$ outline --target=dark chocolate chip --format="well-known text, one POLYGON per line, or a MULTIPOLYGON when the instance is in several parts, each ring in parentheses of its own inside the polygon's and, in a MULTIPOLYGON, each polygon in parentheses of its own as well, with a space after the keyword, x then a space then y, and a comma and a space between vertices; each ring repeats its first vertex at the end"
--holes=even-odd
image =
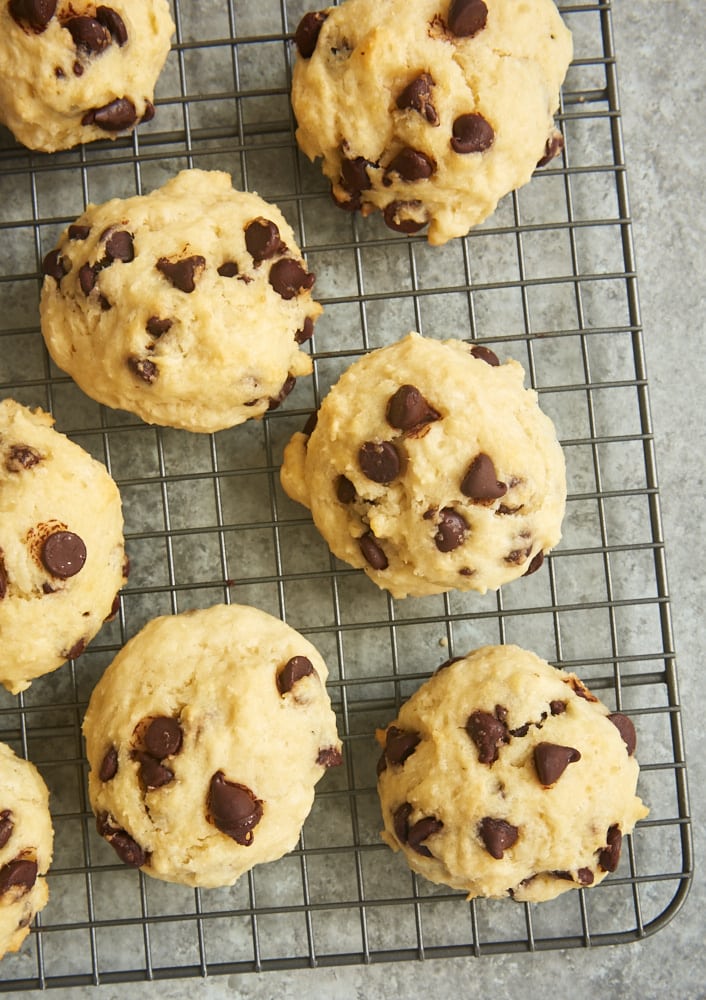
POLYGON ((137 114, 134 104, 127 98, 118 98, 103 106, 91 109, 83 115, 81 124, 85 126, 94 125, 108 132, 118 132, 129 128, 134 125, 137 119, 137 114))
POLYGON ((392 482, 399 474, 401 465, 400 458, 394 443, 389 441, 379 442, 368 441, 363 444, 359 450, 358 457, 359 466, 366 477, 372 481, 382 485, 392 482))
POLYGON ((502 819, 485 817, 480 821, 479 832, 480 836, 487 850, 493 858, 499 860, 503 858, 504 851, 510 848, 517 842, 519 834, 519 828, 502 819))
POLYGON ((147 100, 145 102, 145 109, 141 118, 141 122, 145 123, 150 121, 154 118, 156 111, 154 104, 151 101, 147 100))
POLYGON ((540 168, 546 165, 557 156, 561 153, 564 147, 564 136, 559 132, 555 130, 548 138, 545 145, 545 149, 543 155, 537 163, 537 167, 540 168))
POLYGON ((389 564, 387 557, 372 533, 368 532, 359 539, 359 546, 362 554, 368 563, 373 569, 381 571, 387 569, 389 564))
POLYGON ((315 274, 307 272, 299 262, 290 258, 282 258, 272 265, 268 278, 270 284, 277 293, 285 300, 289 300, 295 297, 303 290, 309 290, 313 287, 315 280, 315 274))
POLYGON ((578 697, 590 702, 597 702, 598 699, 577 676, 570 675, 568 681, 569 684, 578 697))
POLYGON ((134 759, 138 760, 140 764, 139 772, 141 780, 147 790, 151 790, 163 787, 171 783, 174 778, 174 772, 169 768, 161 763, 149 754, 135 751, 133 755, 134 759))
POLYGON ((336 767, 341 765, 343 761, 341 751, 336 747, 331 746, 329 747, 321 748, 318 753, 316 762, 320 766, 327 768, 336 767))
POLYGON ((299 53, 303 58, 308 59, 313 55, 317 42, 321 28, 328 15, 328 11, 319 11, 306 13, 299 23, 294 36, 294 40, 299 53))
POLYGON ((530 557, 531 551, 531 547, 529 548, 516 549, 509 552, 504 558, 505 562, 511 565, 519 565, 524 562, 530 557))
POLYGON ((153 384, 158 375, 158 367, 154 362, 148 359, 131 357, 127 361, 128 366, 140 379, 148 384, 153 384))
POLYGON ((422 818, 408 828, 407 835, 407 844, 417 853, 426 857, 433 857, 431 850, 423 844, 427 838, 440 831, 443 827, 443 823, 435 817, 429 816, 422 818))
POLYGON ((167 258, 160 258, 156 263, 157 268, 171 283, 175 288, 186 293, 194 292, 196 280, 205 267, 206 262, 204 257, 200 255, 191 255, 191 256, 171 261, 167 258))
POLYGON ((306 317, 302 328, 296 331, 294 340, 298 345, 306 342, 313 336, 314 330, 314 321, 312 317, 306 317))
POLYGON ((583 867, 577 870, 577 879, 581 885, 591 885, 594 880, 594 873, 589 867, 583 867))
POLYGON ((108 828, 104 835, 122 862, 129 867, 138 868, 142 867, 148 860, 148 853, 124 830, 115 830, 108 828))
POLYGON ((506 484, 498 480, 495 468, 492 461, 488 455, 480 453, 473 461, 466 472, 460 487, 463 494, 470 498, 478 500, 496 499, 505 495, 507 488, 506 484))
POLYGON ((20 889, 22 894, 29 892, 35 884, 38 873, 38 867, 36 862, 23 858, 17 858, 0 868, 0 897, 12 889, 20 889))
POLYGON ((483 0, 452 0, 448 15, 448 27, 453 34, 458 37, 472 37, 484 28, 487 22, 488 10, 483 0))
POLYGON ((527 569, 523 575, 525 577, 533 574, 541 568, 544 562, 544 552, 540 549, 531 560, 527 569))
POLYGON ((393 812, 393 826, 396 837, 402 846, 407 843, 409 828, 409 820, 412 810, 412 805, 406 801, 393 812))
POLYGON ((469 715, 465 727, 468 735, 478 749, 478 759, 480 763, 493 764, 498 758, 499 749, 501 745, 508 743, 509 739, 508 729, 503 721, 487 712, 477 710, 469 715))
POLYGON ((424 116, 428 123, 435 126, 439 124, 439 118, 432 101, 432 89, 435 83, 432 77, 428 72, 423 72, 409 83, 398 97, 396 103, 398 108, 402 110, 409 109, 415 110, 424 116))
POLYGON ((430 178, 435 171, 436 165, 433 159, 421 151, 407 147, 400 150, 388 165, 386 171, 386 177, 392 174, 397 174, 403 181, 412 182, 430 178))
POLYGON ((84 68, 82 63, 78 60, 74 62, 74 63, 72 68, 73 72, 76 77, 81 77, 84 72, 84 68))
POLYGON ((316 674, 315 668, 309 659, 303 655, 297 655, 289 659, 277 676, 277 685, 279 692, 283 695, 291 691, 295 684, 304 677, 316 674))
POLYGON ((153 338, 158 338, 167 333, 173 324, 173 320, 166 318, 161 318, 157 316, 151 316, 146 323, 146 330, 153 338))
POLYGON ((420 202, 411 202, 393 201, 384 207, 383 214, 385 224, 394 231, 410 235, 418 232, 427 225, 427 221, 418 221, 411 214, 406 216, 406 212, 417 212, 421 206, 420 202))
POLYGON ((417 732, 400 729, 394 726, 390 726, 386 733, 385 756, 389 764, 400 766, 413 754, 421 739, 421 735, 417 732))
POLYGON ((115 596, 112 603, 111 608, 108 614, 104 620, 107 623, 113 621, 117 617, 120 607, 120 595, 118 591, 115 596))
POLYGON ((67 659, 77 659, 84 651, 87 645, 88 640, 85 638, 80 638, 67 650, 62 655, 67 659))
POLYGON ((608 829, 606 837, 607 846, 599 853, 599 865, 604 871, 613 872, 617 869, 620 858, 622 842, 622 833, 618 825, 614 824, 608 829))
POLYGON ((482 345, 474 344, 471 348, 471 353, 473 357, 484 361, 488 364, 494 367, 500 365, 500 362, 496 354, 490 349, 482 345))
POLYGON ((438 550, 445 553, 453 551, 463 544, 468 530, 468 525, 463 516, 451 508, 444 508, 440 511, 438 524, 434 540, 438 550))
POLYGON ((296 383, 296 378, 290 374, 285 380, 278 394, 274 397, 270 397, 268 405, 268 410, 274 410, 279 407, 284 400, 292 391, 296 383))
POLYGON ((344 475, 340 475, 337 480, 336 485, 336 494, 337 498, 341 503, 346 504, 352 503, 356 497, 356 492, 354 484, 344 475))
POLYGON ((427 401, 419 390, 414 385, 404 384, 396 391, 389 400, 386 413, 386 419, 391 426, 408 432, 414 428, 440 419, 440 415, 427 401))
POLYGON ((253 830, 263 816, 263 803, 244 785, 228 781, 222 771, 218 771, 211 777, 207 803, 207 812, 209 820, 222 832, 243 846, 249 846, 253 841, 254 835, 253 830))
POLYGON ((309 415, 302 430, 305 435, 309 436, 313 433, 318 421, 318 410, 314 410, 309 415))
POLYGON ((27 445, 19 444, 11 446, 7 454, 5 462, 5 468, 10 472, 19 472, 30 469, 39 463, 43 459, 39 452, 27 445))
POLYGON ((125 230, 117 230, 112 233, 105 242, 105 252, 110 262, 117 260, 127 263, 131 262, 134 258, 135 254, 132 234, 125 230))
POLYGON ((567 704, 562 700, 557 699, 550 702, 550 710, 552 716, 556 716, 562 714, 566 711, 567 704))
POLYGON ((78 50, 90 54, 97 54, 107 48, 111 41, 110 32, 95 18, 88 16, 75 16, 64 21, 63 25, 70 33, 78 50))
POLYGON ((124 22, 120 14, 112 8, 107 6, 98 6, 96 10, 96 18, 109 32, 114 42, 121 47, 128 41, 128 33, 124 22))
POLYGON ((51 575, 60 579, 66 579, 72 577, 81 571, 85 563, 87 554, 85 545, 82 539, 73 532, 61 530, 50 534, 44 542, 41 553, 42 563, 51 575))
POLYGON ((542 741, 534 747, 534 759, 535 767, 540 783, 547 787, 553 785, 563 774, 569 764, 579 761, 581 757, 580 752, 574 748, 542 741))
POLYGON ((88 263, 84 263, 79 270, 78 276, 80 286, 84 294, 88 296, 95 286, 97 278, 98 269, 97 265, 92 265, 88 263))
POLYGON ((627 748, 628 755, 632 756, 635 752, 637 740, 635 729, 631 719, 623 714, 618 712, 609 714, 608 718, 617 728, 627 748))
POLYGON ((275 223, 264 218, 260 217, 251 221, 245 228, 245 238, 246 248, 256 262, 260 262, 272 258, 277 254, 283 252, 286 248, 280 238, 279 229, 275 223))
POLYGON ((340 200, 334 190, 332 185, 330 192, 332 198, 336 206, 342 210, 353 213, 361 208, 362 203, 360 195, 356 194, 345 200, 340 200))
POLYGON ((451 147, 457 153, 461 155, 484 152, 493 144, 495 133, 492 127, 482 115, 477 113, 470 113, 459 116, 454 122, 452 130, 451 147))
POLYGON ((90 226, 77 224, 73 224, 68 227, 68 239, 82 241, 88 238, 90 234, 90 226))
POLYGON ((217 268, 217 272, 220 276, 229 278, 237 276, 239 272, 238 264, 233 261, 226 261, 217 268))
POLYGON ((112 744, 105 754, 102 760, 99 771, 99 779, 103 782, 107 782, 114 778, 118 770, 118 749, 112 744))
POLYGON ((529 731, 530 723, 526 723, 521 726, 508 731, 510 735, 514 737, 522 738, 526 736, 529 731))
POLYGON ((10 0, 9 11, 14 20, 21 26, 26 25, 36 33, 40 33, 44 31, 53 17, 57 6, 57 0, 10 0))
POLYGON ((14 823, 11 810, 7 810, 0 811, 0 849, 4 848, 11 836, 14 829, 14 823))
POLYGON ((149 754, 159 760, 178 754, 182 748, 183 732, 180 724, 175 718, 168 716, 159 716, 152 719, 145 731, 143 738, 144 745, 149 754))
POLYGON ((368 166, 375 166, 363 156, 352 158, 343 158, 341 162, 341 182, 346 191, 352 195, 356 195, 372 188, 372 182, 367 171, 368 166))
POLYGON ((42 273, 53 278, 54 278, 58 285, 70 268, 68 261, 63 257, 58 249, 54 249, 45 256, 42 263, 42 273))

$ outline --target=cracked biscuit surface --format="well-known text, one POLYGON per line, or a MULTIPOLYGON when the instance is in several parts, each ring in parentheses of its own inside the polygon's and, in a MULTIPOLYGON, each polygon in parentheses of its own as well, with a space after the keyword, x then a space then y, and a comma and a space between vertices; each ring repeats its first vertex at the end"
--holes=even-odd
POLYGON ((428 242, 438 245, 466 233, 493 212, 500 198, 529 181, 534 170, 562 151, 563 139, 554 125, 560 88, 572 56, 572 39, 552 0, 347 0, 341 5, 306 14, 295 33, 298 55, 293 74, 292 103, 298 125, 296 135, 300 147, 310 159, 322 158, 322 170, 331 182, 334 200, 345 210, 362 210, 364 216, 380 209, 389 228, 410 234, 428 226, 428 242))
POLYGON ((622 713, 610 712, 574 674, 559 670, 528 651, 510 645, 485 647, 442 665, 403 706, 397 718, 378 736, 384 749, 378 767, 378 788, 384 821, 383 839, 395 850, 402 850, 412 869, 432 881, 465 891, 469 897, 512 897, 517 900, 540 901, 551 899, 569 889, 596 885, 618 867, 623 838, 648 811, 636 793, 639 768, 635 757, 636 735, 632 720, 622 713))

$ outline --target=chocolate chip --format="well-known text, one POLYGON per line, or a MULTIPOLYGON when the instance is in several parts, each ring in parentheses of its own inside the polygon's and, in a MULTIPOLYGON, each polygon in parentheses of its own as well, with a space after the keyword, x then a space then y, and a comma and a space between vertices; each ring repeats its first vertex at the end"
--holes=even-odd
POLYGON ((531 560, 529 565, 523 576, 528 576, 533 574, 541 568, 544 562, 544 552, 540 549, 531 560))
POLYGON ((468 525, 462 515, 450 508, 444 508, 440 511, 438 524, 434 539, 437 549, 442 552, 451 552, 463 544, 468 530, 468 525))
POLYGON ((90 226, 77 224, 73 224, 68 227, 68 239, 82 241, 88 238, 90 234, 90 226))
POLYGON ((439 118, 432 101, 432 88, 435 82, 429 73, 423 72, 406 86, 397 99, 396 103, 399 110, 411 109, 420 112, 430 124, 435 126, 439 124, 439 118))
POLYGON ((143 739, 144 745, 149 754, 159 760, 178 754, 182 748, 183 736, 183 731, 177 719, 169 716, 158 716, 151 720, 144 733, 143 739))
POLYGON ((599 865, 604 871, 613 872, 617 869, 620 858, 622 842, 622 833, 618 825, 614 824, 608 829, 606 837, 607 845, 599 854, 599 865))
POLYGON ((583 867, 577 870, 577 879, 581 885, 591 885, 594 880, 594 873, 589 867, 583 867))
POLYGON ((222 771, 218 771, 211 778, 207 802, 208 818, 219 830, 243 846, 250 846, 254 837, 253 829, 259 822, 263 814, 262 802, 244 785, 228 781, 222 771))
POLYGON ((49 535, 44 542, 41 553, 41 559, 45 567, 51 575, 60 579, 66 579, 72 577, 82 570, 86 560, 86 547, 82 539, 73 532, 61 530, 49 535))
POLYGON ((296 378, 290 374, 285 380, 278 394, 274 397, 270 397, 268 405, 268 410, 274 410, 279 407, 284 400, 292 391, 296 383, 296 378))
POLYGON ((131 100, 124 98, 118 98, 103 106, 91 109, 82 117, 81 124, 85 126, 94 125, 108 132, 118 132, 131 127, 137 121, 137 115, 135 107, 131 100))
POLYGON ((543 155, 537 163, 537 169, 546 165, 557 156, 561 153, 564 147, 564 137, 560 132, 555 131, 548 138, 545 145, 545 149, 543 155))
POLYGON ((309 659, 303 655, 296 655, 288 660, 286 664, 278 674, 276 681, 279 692, 283 695, 291 691, 295 684, 304 677, 316 674, 315 668, 309 659))
POLYGON ((145 123, 150 121, 154 118, 156 111, 154 104, 151 101, 147 100, 145 102, 145 109, 141 118, 141 122, 145 123))
POLYGON ((317 764, 326 768, 336 767, 341 765, 343 761, 341 751, 336 747, 331 746, 320 749, 317 756, 317 764))
POLYGON ((73 72, 76 77, 81 77, 84 72, 84 68, 82 63, 78 60, 74 62, 74 63, 72 68, 73 72))
POLYGON ((299 262, 290 258, 282 258, 272 265, 268 278, 270 284, 277 293, 285 300, 289 300, 297 296, 301 290, 309 290, 313 287, 315 280, 315 275, 307 272, 299 262))
POLYGON ((438 666, 434 672, 435 675, 459 661, 464 658, 460 656, 456 656, 450 658, 443 662, 438 666))
POLYGON ((375 166, 363 156, 352 158, 343 158, 341 162, 341 179, 342 185, 350 194, 355 195, 372 188, 372 182, 367 171, 368 166, 375 166))
POLYGON ((598 700, 580 679, 574 675, 570 675, 567 681, 578 697, 590 702, 597 702, 598 700))
POLYGON ((237 276, 239 272, 238 264, 233 261, 226 261, 217 268, 217 272, 220 276, 229 278, 237 276))
POLYGON ((140 778, 142 782, 147 790, 152 790, 163 787, 172 782, 174 778, 174 772, 169 768, 161 763, 149 754, 138 751, 133 752, 133 758, 139 761, 140 765, 139 772, 140 778))
POLYGON ((14 823, 11 810, 7 810, 0 811, 0 849, 4 848, 11 836, 14 829, 14 823))
POLYGON ((359 539, 359 546, 362 553, 367 562, 373 569, 381 571, 387 569, 389 564, 386 555, 371 532, 368 532, 359 539))
POLYGON ((22 858, 17 858, 0 868, 0 897, 14 888, 19 888, 22 894, 29 892, 36 882, 38 871, 37 862, 22 858))
POLYGON ((421 735, 417 732, 400 729, 394 726, 390 726, 386 733, 385 754, 386 760, 393 765, 401 766, 414 752, 421 739, 421 735))
POLYGON ((302 432, 309 437, 317 425, 318 419, 318 410, 314 410, 309 415, 305 423, 302 432))
POLYGON ((346 504, 352 503, 356 497, 356 492, 354 484, 344 475, 340 475, 337 480, 336 485, 336 494, 337 498, 341 503, 346 504))
POLYGON ((381 442, 367 441, 359 448, 358 461, 362 471, 368 479, 379 484, 386 484, 391 482, 399 475, 401 463, 400 458, 394 443, 389 441, 381 442))
POLYGON ((484 152, 493 144, 495 136, 493 128, 481 114, 475 113, 469 113, 459 116, 454 122, 452 130, 451 147, 457 153, 461 155, 484 152))
POLYGON ((251 221, 245 228, 245 238, 246 248, 256 262, 260 262, 271 258, 277 254, 284 251, 286 247, 281 240, 277 225, 271 221, 260 217, 251 221))
POLYGON ((404 384, 396 391, 389 400, 386 413, 387 422, 395 428, 408 431, 414 428, 440 419, 440 415, 427 401, 419 390, 414 385, 404 384))
POLYGON ((488 364, 494 367, 500 365, 500 362, 496 354, 488 348, 482 345, 474 344, 471 348, 471 355, 476 358, 484 361, 488 364))
POLYGON ((466 732, 478 749, 478 759, 480 763, 491 764, 497 760, 500 746, 509 742, 509 736, 507 727, 503 721, 487 712, 477 710, 469 715, 466 724, 466 732))
POLYGON ((345 200, 340 200, 334 190, 332 185, 330 192, 332 198, 336 206, 341 210, 353 213, 361 208, 362 203, 360 195, 356 194, 345 200))
POLYGON ((191 256, 172 261, 167 258, 160 258, 156 263, 157 268, 171 283, 175 288, 186 293, 192 293, 195 288, 195 281, 205 267, 206 262, 204 257, 200 255, 191 255, 191 256))
POLYGON ((301 344, 309 340, 313 336, 314 330, 314 320, 310 317, 306 317, 302 328, 296 331, 294 339, 297 344, 301 344))
POLYGON ((508 487, 502 482, 498 481, 496 471, 492 461, 488 455, 480 453, 473 461, 465 474, 460 487, 462 493, 467 497, 478 500, 496 499, 505 495, 508 487))
POLYGON ((139 868, 146 864, 149 856, 147 852, 124 830, 119 829, 115 830, 108 828, 104 835, 122 862, 128 866, 134 868, 139 868))
POLYGON ((487 850, 493 858, 499 860, 503 858, 504 851, 510 848, 517 842, 520 829, 504 820, 485 816, 481 821, 479 827, 479 834, 487 850))
POLYGON ((59 284, 70 268, 68 261, 63 257, 58 249, 54 249, 45 256, 42 263, 42 273, 53 278, 59 284))
POLYGON ((436 168, 435 161, 427 155, 421 151, 406 147, 397 154, 388 165, 386 171, 386 179, 392 174, 397 174, 403 181, 412 182, 431 177, 436 168))
POLYGON ((581 754, 577 749, 547 742, 541 742, 534 747, 534 761, 536 770, 540 783, 546 787, 553 785, 563 774, 569 764, 581 760, 581 754))
POLYGON ((617 728, 627 748, 628 755, 632 756, 635 752, 637 740, 635 729, 631 719, 621 713, 616 713, 609 714, 608 718, 617 728))
POLYGON ((306 59, 310 58, 314 53, 321 28, 328 15, 328 11, 319 11, 315 12, 310 12, 304 15, 295 31, 294 40, 300 55, 306 59))
POLYGON ((131 262, 134 258, 134 247, 132 234, 124 230, 119 230, 112 233, 106 241, 105 246, 105 252, 110 262, 117 260, 127 263, 131 262))
POLYGON ((87 645, 88 640, 85 638, 79 638, 69 649, 62 653, 65 659, 70 659, 75 660, 83 653, 87 645))
POLYGON ((393 827, 397 838, 401 845, 405 845, 407 842, 409 827, 409 820, 412 810, 412 805, 406 801, 393 812, 393 827))
POLYGON ((79 270, 78 276, 80 286, 84 294, 88 296, 94 288, 96 283, 98 270, 97 265, 92 265, 88 263, 84 263, 79 270))
POLYGON ((487 21, 488 11, 486 4, 481 0, 452 0, 448 15, 448 27, 453 34, 458 37, 472 37, 485 27, 487 21))
POLYGON ((146 330, 153 338, 158 338, 167 333, 173 324, 173 320, 165 318, 163 319, 156 316, 151 316, 146 323, 146 330))
POLYGON ((27 445, 19 444, 10 446, 5 461, 5 468, 10 472, 19 472, 30 469, 39 463, 43 459, 39 452, 27 445))
POLYGON ((158 367, 154 362, 148 359, 131 357, 126 360, 129 367, 140 379, 148 384, 153 384, 158 375, 158 367))
POLYGON ((28 25, 36 34, 44 31, 53 17, 57 6, 57 0, 10 0, 9 11, 14 20, 21 26, 28 25))
POLYGON ((557 699, 550 702, 550 710, 552 716, 556 716, 564 713, 567 707, 566 702, 557 699))
POLYGON ((107 782, 113 779, 117 773, 118 769, 118 749, 112 744, 103 757, 99 770, 99 779, 103 782, 107 782))
POLYGON ((121 16, 113 8, 106 6, 98 6, 96 10, 96 18, 109 32, 113 40, 121 47, 128 41, 128 33, 124 22, 121 16))
POLYGON ((418 232, 426 226, 427 220, 419 221, 413 217, 411 213, 418 212, 421 207, 421 203, 416 201, 412 202, 393 201, 384 207, 383 214, 385 224, 394 231, 410 235, 418 232))
POLYGON ((440 831, 443 827, 443 822, 432 816, 422 818, 408 828, 407 835, 407 844, 417 853, 426 857, 433 857, 431 850, 423 844, 427 838, 440 831))
POLYGON ((63 25, 70 33, 77 48, 88 54, 96 54, 102 52, 111 42, 110 32, 95 18, 88 16, 75 16, 64 21, 63 25))

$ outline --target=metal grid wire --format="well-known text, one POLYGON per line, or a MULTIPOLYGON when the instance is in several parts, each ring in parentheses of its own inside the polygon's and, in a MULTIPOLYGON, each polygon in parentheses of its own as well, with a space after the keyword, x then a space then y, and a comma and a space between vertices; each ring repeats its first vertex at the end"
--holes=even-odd
POLYGON ((299 967, 589 946, 634 941, 664 926, 688 891, 692 860, 685 767, 618 103, 609 2, 560 5, 576 43, 560 115, 566 151, 469 236, 439 249, 340 212, 331 204, 320 171, 297 153, 288 96, 292 55, 291 34, 307 7, 299 0, 175 2, 176 41, 158 85, 156 118, 130 138, 53 155, 30 154, 3 132, 0 142, 0 394, 52 410, 58 427, 106 463, 122 492, 132 571, 117 620, 103 630, 80 659, 37 681, 20 697, 0 696, 0 738, 37 763, 50 788, 56 835, 50 902, 20 953, 3 960, 1 989, 8 990, 299 967), (324 777, 297 850, 283 860, 257 868, 230 889, 199 891, 157 882, 121 866, 97 834, 88 804, 80 722, 94 682, 122 644, 152 616, 222 602, 252 603, 285 619, 315 642, 330 665, 332 694, 345 747, 345 765, 324 777), (472 338, 522 362, 543 408, 555 421, 566 454, 569 494, 563 540, 540 573, 484 597, 474 594, 394 601, 330 555, 305 511, 284 496, 277 481, 283 446, 343 369, 364 352, 412 330, 431 336, 472 338), (39 332, 37 308, 41 258, 87 202, 148 191, 188 166, 228 170, 237 187, 253 189, 282 207, 305 249, 325 310, 311 345, 316 367, 276 412, 214 437, 157 429, 93 403, 48 361, 39 332), (607 704, 633 716, 639 735, 640 793, 652 810, 627 842, 619 870, 599 887, 540 905, 474 900, 417 878, 379 839, 381 823, 375 789, 375 728, 392 720, 402 700, 444 660, 485 642, 515 642, 582 676, 607 704))

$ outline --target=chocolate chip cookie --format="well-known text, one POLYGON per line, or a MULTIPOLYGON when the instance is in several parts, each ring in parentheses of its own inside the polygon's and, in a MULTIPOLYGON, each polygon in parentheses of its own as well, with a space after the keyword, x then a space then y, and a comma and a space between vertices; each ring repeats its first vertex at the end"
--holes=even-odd
POLYGON ((56 248, 46 254, 40 308, 42 332, 52 357, 89 396, 109 406, 129 410, 146 421, 200 432, 217 431, 260 416, 280 404, 293 387, 297 376, 312 372, 311 356, 299 346, 310 338, 322 307, 310 297, 315 275, 307 271, 292 231, 279 209, 252 193, 235 191, 226 172, 185 170, 150 194, 91 206, 63 232, 56 248))
POLYGON ((3 84, 0 90, 0 119, 26 147, 47 152, 66 149, 98 139, 113 138, 130 132, 136 125, 155 116, 154 88, 169 51, 174 28, 167 0, 110 0, 109 4, 97 4, 88 0, 0 0, 0 64, 3 68, 3 84))
POLYGON ((10 399, 0 402, 0 637, 0 682, 14 694, 26 689, 33 679, 56 669, 68 659, 78 657, 106 620, 118 612, 118 592, 126 580, 128 567, 124 546, 121 502, 118 489, 104 465, 92 458, 85 450, 52 428, 53 418, 40 410, 31 411, 10 399))
POLYGON ((276 859, 294 848, 314 799, 314 787, 328 767, 341 764, 341 747, 326 687, 327 667, 315 647, 288 625, 254 607, 224 605, 153 620, 122 649, 94 689, 83 724, 89 764, 89 793, 98 829, 124 863, 162 880, 208 887, 229 885, 255 864, 276 859))
POLYGON ((536 167, 546 163, 563 149, 563 138, 553 124, 562 82, 572 57, 572 39, 552 0, 385 0, 347 0, 341 5, 306 14, 294 34, 298 55, 294 68, 292 102, 298 125, 296 136, 302 151, 311 159, 322 158, 322 170, 331 182, 334 200, 342 209, 369 214, 379 209, 391 230, 415 234, 428 225, 428 241, 436 245, 465 234, 493 212, 500 198, 529 181, 536 167))
POLYGON ((0 742, 0 959, 8 952, 16 952, 29 933, 30 925, 36 914, 46 906, 49 894, 45 876, 51 863, 53 847, 53 830, 49 809, 49 795, 45 783, 34 765, 29 761, 17 756, 9 746, 0 742))
POLYGON ((649 811, 636 794, 639 769, 635 756, 636 734, 632 720, 622 713, 611 713, 574 674, 560 670, 517 646, 489 646, 442 665, 402 707, 396 720, 378 735, 383 748, 378 768, 378 786, 384 821, 383 839, 396 851, 401 849, 412 869, 430 880, 467 892, 469 896, 504 897, 533 901, 549 900, 569 889, 597 885, 619 865, 622 840, 649 811))
POLYGON ((285 450, 280 482, 290 497, 310 508, 316 526, 337 558, 365 571, 376 584, 396 597, 431 595, 452 589, 485 591, 540 569, 545 554, 559 541, 566 494, 564 458, 551 420, 538 408, 536 392, 523 388, 523 368, 515 361, 500 362, 490 349, 456 340, 438 341, 412 333, 397 343, 374 351, 352 364, 324 399, 313 427, 294 435, 285 450))

